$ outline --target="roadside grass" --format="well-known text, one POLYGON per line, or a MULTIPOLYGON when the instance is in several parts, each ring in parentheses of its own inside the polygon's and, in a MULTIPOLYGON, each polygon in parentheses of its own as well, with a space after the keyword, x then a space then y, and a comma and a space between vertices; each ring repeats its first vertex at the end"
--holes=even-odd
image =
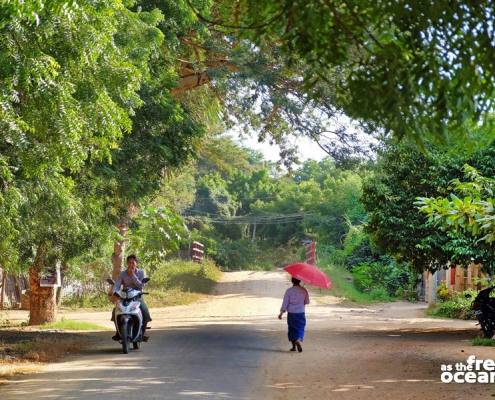
POLYGON ((168 262, 162 263, 150 274, 150 281, 147 286, 147 290, 150 294, 145 297, 146 303, 151 307, 160 307, 189 304, 210 293, 214 286, 221 277, 221 272, 215 264, 209 260, 205 260, 200 264, 189 261, 177 260, 173 260, 168 262))
MULTIPOLYGON (((211 292, 213 286, 217 283, 221 276, 221 272, 215 264, 209 260, 205 260, 200 264, 182 260, 171 260, 159 264, 152 270, 146 271, 150 277, 150 282, 145 286, 145 291, 149 293, 144 298, 149 307, 162 307, 189 304, 198 300, 211 292)), ((101 292, 81 296, 64 298, 62 304, 63 308, 71 310, 85 310, 112 311, 113 305, 109 302, 107 293, 101 292)))
POLYGON ((27 331, 16 329, 0 330, 0 336, 2 339, 0 342, 0 379, 18 374, 36 372, 40 367, 41 363, 57 361, 70 354, 79 353, 89 345, 90 341, 90 337, 79 334, 46 332, 40 331, 27 331))
POLYGON ((452 299, 428 306, 426 310, 426 315, 432 317, 452 319, 473 320, 475 319, 472 308, 472 300, 464 297, 463 293, 454 295, 452 299))
POLYGON ((472 345, 475 346, 495 346, 495 340, 490 338, 479 338, 479 337, 471 340, 472 345))
POLYGON ((82 296, 78 296, 64 297, 62 301, 62 309, 77 310, 83 309, 99 311, 112 311, 113 305, 109 301, 107 293, 101 292, 102 293, 90 294, 83 294, 82 296))
POLYGON ((8 383, 7 379, 6 381, 1 379, 21 374, 31 374, 37 372, 41 368, 41 364, 37 364, 32 362, 25 361, 7 362, 0 360, 0 385, 8 383))
POLYGON ((48 329, 69 330, 77 331, 94 330, 110 330, 107 327, 93 323, 84 321, 77 321, 63 318, 59 321, 50 323, 46 323, 40 326, 41 329, 48 329))
POLYGON ((380 292, 376 294, 372 292, 370 293, 364 293, 359 291, 354 285, 352 275, 349 271, 334 265, 326 264, 322 268, 329 276, 332 282, 332 287, 329 293, 335 296, 343 298, 357 304, 370 304, 395 300, 395 299, 380 292))

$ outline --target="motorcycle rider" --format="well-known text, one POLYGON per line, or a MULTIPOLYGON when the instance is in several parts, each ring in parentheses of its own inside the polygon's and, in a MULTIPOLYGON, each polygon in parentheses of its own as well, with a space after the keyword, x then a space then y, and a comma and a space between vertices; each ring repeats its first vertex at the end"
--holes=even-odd
MULTIPOLYGON (((112 292, 113 295, 120 290, 122 285, 124 288, 131 288, 139 290, 142 290, 144 285, 142 281, 146 276, 145 271, 137 268, 138 262, 137 255, 131 254, 126 258, 127 268, 125 271, 121 272, 114 285, 112 292)), ((140 301, 140 305, 143 317, 143 341, 147 341, 149 337, 144 335, 147 328, 147 323, 152 321, 148 308, 141 296, 140 301)), ((120 336, 118 332, 111 338, 115 340, 120 340, 120 336)), ((111 320, 115 322, 115 308, 112 312, 112 316, 111 320)))

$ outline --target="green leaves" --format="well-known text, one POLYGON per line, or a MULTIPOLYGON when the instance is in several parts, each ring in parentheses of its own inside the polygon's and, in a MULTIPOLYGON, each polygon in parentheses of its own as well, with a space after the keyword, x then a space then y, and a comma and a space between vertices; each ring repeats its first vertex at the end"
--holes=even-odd
POLYGON ((170 210, 165 208, 157 208, 149 206, 141 211, 135 221, 135 226, 132 228, 130 236, 130 251, 138 254, 151 269, 159 263, 165 261, 171 254, 179 249, 179 246, 188 240, 189 233, 181 217, 170 210))
POLYGON ((452 181, 454 191, 460 193, 470 195, 461 198, 452 193, 448 197, 428 198, 418 198, 417 204, 421 212, 425 213, 432 222, 446 230, 453 229, 466 232, 479 240, 490 244, 495 242, 495 200, 491 197, 495 183, 495 179, 483 177, 475 168, 468 165, 464 165, 464 173, 466 178, 471 180, 466 182, 461 182, 458 178, 452 181))
MULTIPOLYGON (((495 17, 492 2, 448 1, 422 2, 377 0, 315 1, 298 0, 264 1, 245 0, 234 4, 226 2, 222 14, 224 27, 233 25, 258 28, 240 29, 242 35, 261 45, 276 42, 288 63, 299 59, 308 67, 303 69, 306 82, 322 81, 332 85, 333 92, 330 100, 335 108, 368 125, 370 130, 379 127, 399 137, 407 136, 421 144, 427 136, 445 144, 455 138, 468 138, 468 128, 472 123, 489 124, 494 110, 493 94, 495 90, 492 68, 493 42, 490 21, 495 17), (242 10, 238 23, 231 21, 236 9, 242 10)), ((317 97, 317 91, 309 95, 317 97)))
POLYGON ((101 1, 47 1, 1 2, 0 7, 0 59, 0 148, 1 154, 0 177, 4 182, 4 192, 0 194, 1 207, 0 220, 6 245, 0 245, 0 257, 14 260, 18 256, 23 266, 32 261, 32 251, 40 244, 50 245, 48 251, 61 258, 68 259, 88 249, 98 249, 98 239, 103 236, 110 238, 112 219, 106 219, 102 197, 96 194, 96 188, 101 186, 101 181, 96 177, 89 179, 91 168, 97 160, 109 160, 112 150, 119 146, 124 135, 130 133, 132 126, 132 117, 143 102, 139 93, 143 85, 150 77, 150 62, 158 52, 164 37, 155 26, 163 20, 158 10, 148 12, 132 11, 121 0, 101 1))

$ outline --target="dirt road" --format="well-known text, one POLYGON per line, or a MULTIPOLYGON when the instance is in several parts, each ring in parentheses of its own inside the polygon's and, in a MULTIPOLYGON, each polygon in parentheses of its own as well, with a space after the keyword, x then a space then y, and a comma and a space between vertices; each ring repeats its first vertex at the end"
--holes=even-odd
MULTIPOLYGON (((286 335, 286 324, 276 319, 283 293, 289 284, 284 274, 276 272, 239 272, 226 274, 212 296, 193 305, 151 310, 154 320, 151 340, 139 350, 128 355, 120 354, 118 344, 109 340, 110 333, 100 333, 101 343, 89 353, 69 361, 49 365, 41 373, 14 378, 10 384, 0 386, 0 399, 5 400, 26 398, 47 399, 319 399, 467 399, 487 399, 495 395, 495 389, 483 384, 444 384, 440 382, 440 364, 465 361, 468 355, 474 354, 482 358, 495 358, 495 349, 472 347, 468 341, 477 333, 473 322, 423 318, 422 305, 401 302, 364 308, 342 306, 335 298, 313 295, 311 306, 307 308, 308 328, 303 354, 290 353, 286 335)), ((110 325, 107 313, 76 313, 67 316, 72 319, 82 319, 110 325)))

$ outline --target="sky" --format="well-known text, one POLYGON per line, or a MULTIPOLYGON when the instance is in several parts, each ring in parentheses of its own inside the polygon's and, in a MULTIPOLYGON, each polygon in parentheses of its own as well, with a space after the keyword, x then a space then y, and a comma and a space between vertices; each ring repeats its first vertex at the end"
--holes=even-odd
MULTIPOLYGON (((254 133, 252 136, 241 139, 236 135, 232 133, 232 137, 237 141, 248 147, 261 152, 267 160, 273 161, 275 162, 280 160, 279 151, 279 147, 276 145, 272 145, 267 141, 259 143, 256 135, 254 133)), ((311 159, 319 161, 328 155, 313 141, 306 137, 301 137, 293 140, 297 143, 297 145, 299 152, 299 157, 301 161, 311 159)))

